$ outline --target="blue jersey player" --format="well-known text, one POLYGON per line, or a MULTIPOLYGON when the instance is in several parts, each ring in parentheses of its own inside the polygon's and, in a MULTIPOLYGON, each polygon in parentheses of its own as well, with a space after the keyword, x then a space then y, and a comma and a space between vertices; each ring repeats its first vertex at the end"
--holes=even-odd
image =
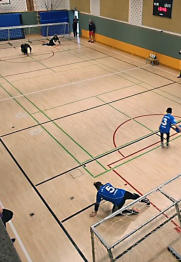
POLYGON ((177 123, 175 119, 172 115, 172 108, 167 108, 166 113, 168 113, 164 115, 162 119, 162 121, 159 128, 160 133, 161 137, 161 144, 163 148, 164 146, 163 142, 164 138, 164 134, 166 134, 167 144, 166 144, 168 148, 169 144, 170 134, 170 129, 172 126, 173 125, 178 129, 176 130, 180 130, 181 132, 181 128, 175 123, 177 123))
MULTIPOLYGON (((109 183, 107 183, 104 185, 100 182, 95 182, 94 185, 98 191, 97 194, 95 206, 94 211, 89 215, 92 216, 92 217, 96 215, 99 208, 100 203, 103 199, 104 200, 108 201, 114 204, 113 205, 112 213, 116 211, 122 207, 127 199, 132 199, 134 200, 140 197, 140 195, 134 193, 134 194, 123 189, 117 188, 116 188, 109 183)), ((147 204, 148 205, 150 205, 150 201, 146 198, 144 199, 142 199, 141 202, 143 202, 147 204)), ((129 210, 131 209, 123 211, 123 212, 128 214, 133 212, 133 210, 129 210)))

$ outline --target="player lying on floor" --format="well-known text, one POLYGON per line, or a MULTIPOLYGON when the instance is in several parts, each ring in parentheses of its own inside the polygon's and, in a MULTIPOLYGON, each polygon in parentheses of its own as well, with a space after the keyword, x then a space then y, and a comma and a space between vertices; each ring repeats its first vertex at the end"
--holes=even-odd
POLYGON ((58 44, 60 45, 61 43, 57 35, 54 35, 49 41, 48 43, 44 43, 43 45, 54 46, 58 44))
MULTIPOLYGON (((108 201, 114 204, 113 205, 112 213, 122 208, 126 200, 130 199, 135 200, 139 198, 141 196, 140 195, 133 193, 130 192, 123 189, 113 187, 110 183, 106 183, 104 186, 101 182, 97 182, 93 184, 96 188, 98 192, 97 191, 96 202, 94 207, 94 211, 89 215, 92 217, 96 216, 97 213, 99 208, 100 203, 103 199, 104 200, 108 201)), ((122 214, 119 215, 125 214, 137 213, 139 213, 131 209, 126 209, 128 210, 124 210, 122 214)), ((149 206, 150 205, 150 201, 146 198, 144 199, 142 199, 141 202, 145 203, 149 206)))

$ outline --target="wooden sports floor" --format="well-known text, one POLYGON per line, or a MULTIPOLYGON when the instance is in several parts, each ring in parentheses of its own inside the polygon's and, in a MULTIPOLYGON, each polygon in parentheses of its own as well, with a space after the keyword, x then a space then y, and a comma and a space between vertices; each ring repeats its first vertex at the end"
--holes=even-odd
MULTIPOLYGON (((111 213, 111 205, 103 202, 96 217, 90 217, 97 192, 92 183, 99 181, 103 183, 110 182, 116 187, 124 188, 129 191, 144 194, 175 176, 181 172, 181 135, 172 130, 170 148, 160 148, 158 128, 162 117, 168 107, 172 107, 176 120, 181 121, 181 80, 177 78, 178 72, 160 65, 156 66, 146 64, 145 60, 98 43, 88 43, 86 39, 82 39, 78 42, 73 39, 64 39, 59 47, 42 46, 40 41, 32 41, 32 55, 27 57, 20 53, 20 42, 14 40, 12 47, 7 43, 0 43, 0 175, 1 188, 0 193, 0 200, 4 207, 14 211, 14 216, 7 228, 9 235, 16 238, 15 246, 23 262, 69 262, 92 261, 91 249, 90 226, 111 213)), ((160 261, 177 261, 167 250, 167 246, 177 242, 177 251, 181 253, 180 234, 176 228, 178 220, 174 219, 120 259, 123 261, 160 261)), ((149 197, 152 203, 150 207, 141 206, 139 215, 126 217, 112 218, 102 230, 108 242, 117 239, 127 232, 167 206, 169 201, 159 194, 155 194, 149 197)), ((178 182, 168 189, 175 198, 181 199, 181 183, 178 182)), ((101 248, 97 250, 98 261, 107 261, 105 257, 106 251, 101 248)))

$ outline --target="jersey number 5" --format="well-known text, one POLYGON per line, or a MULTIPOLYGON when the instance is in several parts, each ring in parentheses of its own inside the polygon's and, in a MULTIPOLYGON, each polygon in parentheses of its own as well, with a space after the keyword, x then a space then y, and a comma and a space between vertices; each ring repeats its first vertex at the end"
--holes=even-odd
POLYGON ((106 189, 109 193, 114 193, 115 189, 114 187, 110 186, 106 186, 105 190, 106 189))

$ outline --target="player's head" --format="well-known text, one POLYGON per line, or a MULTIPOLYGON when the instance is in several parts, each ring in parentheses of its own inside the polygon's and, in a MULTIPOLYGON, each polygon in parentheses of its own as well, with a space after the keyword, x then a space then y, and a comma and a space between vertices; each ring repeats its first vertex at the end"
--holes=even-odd
POLYGON ((95 182, 94 185, 95 186, 98 191, 102 185, 103 186, 104 185, 100 182, 95 182))
POLYGON ((170 108, 167 108, 166 112, 171 114, 172 112, 172 108, 168 107, 170 108))

